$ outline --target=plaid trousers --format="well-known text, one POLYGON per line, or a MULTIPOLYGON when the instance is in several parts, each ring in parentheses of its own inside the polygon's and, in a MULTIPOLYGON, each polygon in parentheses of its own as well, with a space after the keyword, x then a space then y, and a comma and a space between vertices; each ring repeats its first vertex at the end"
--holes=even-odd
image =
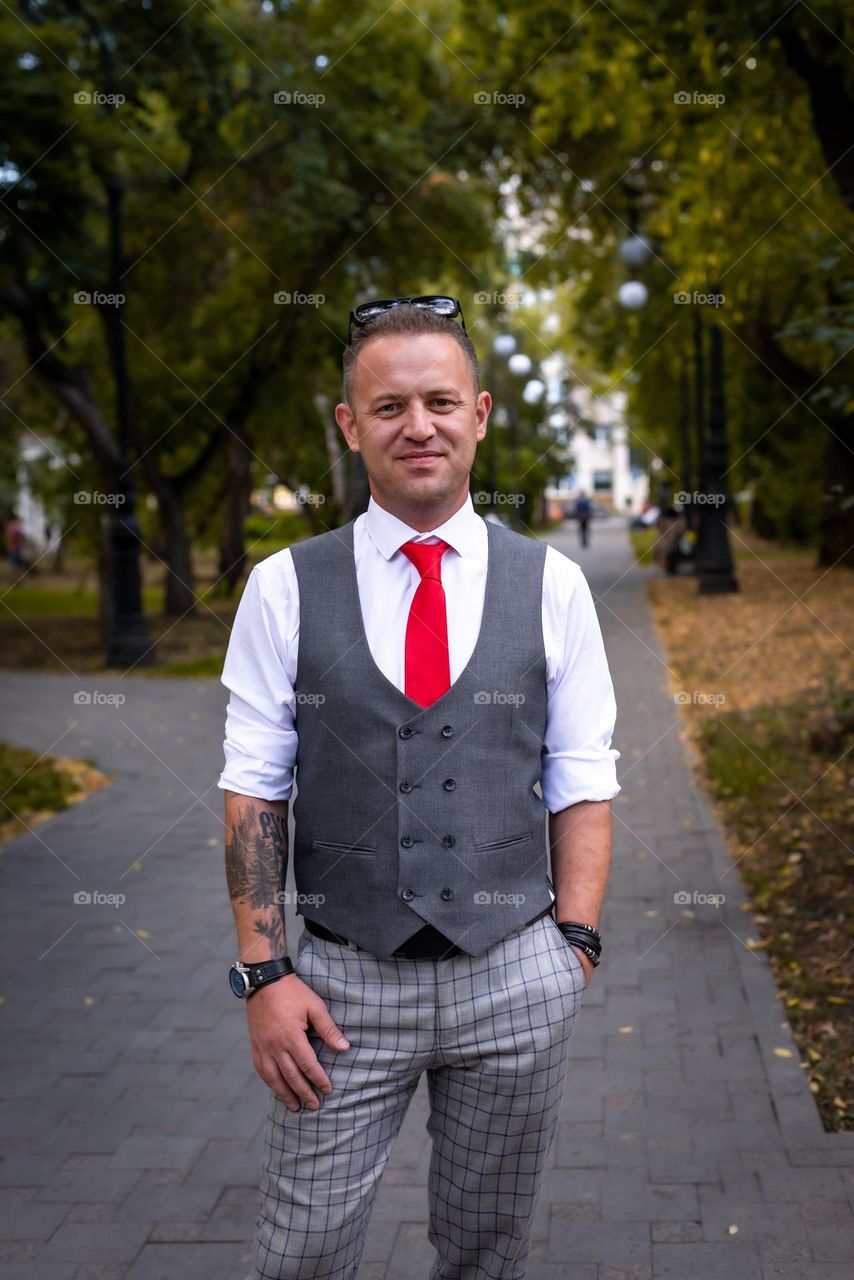
POLYGON ((307 1036, 333 1087, 318 1109, 293 1112, 270 1090, 257 1224, 256 1267, 249 1280, 356 1280, 376 1189, 422 1072, 427 1072, 430 1111, 426 1128, 433 1142, 428 1180, 429 1238, 437 1252, 429 1280, 523 1280, 532 1224, 547 1154, 554 1138, 567 1070, 569 1041, 587 986, 583 965, 548 914, 475 957, 463 954, 442 961, 381 958, 303 933, 295 966, 300 977, 323 999, 351 1046, 343 1052, 330 1049, 310 1027, 307 1036))

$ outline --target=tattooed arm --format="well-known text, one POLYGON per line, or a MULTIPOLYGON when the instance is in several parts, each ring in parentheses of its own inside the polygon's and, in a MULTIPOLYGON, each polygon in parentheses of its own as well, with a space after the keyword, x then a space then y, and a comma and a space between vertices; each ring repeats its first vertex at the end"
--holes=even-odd
MULTIPOLYGON (((285 919, 283 897, 288 861, 288 801, 268 801, 225 790, 226 876, 237 931, 240 960, 250 964, 286 955, 285 919)), ((342 1052, 350 1046, 320 997, 293 972, 261 988, 246 1000, 248 1026, 255 1068, 268 1087, 284 1101, 290 1110, 299 1110, 301 1102, 314 1111, 320 1106, 315 1089, 324 1094, 331 1092, 331 1082, 318 1061, 307 1035, 310 1026, 331 1047, 342 1052)))
POLYGON ((226 876, 237 933, 240 958, 246 964, 282 957, 286 952, 285 921, 283 898, 288 862, 288 801, 269 801, 225 791, 226 849, 226 876))

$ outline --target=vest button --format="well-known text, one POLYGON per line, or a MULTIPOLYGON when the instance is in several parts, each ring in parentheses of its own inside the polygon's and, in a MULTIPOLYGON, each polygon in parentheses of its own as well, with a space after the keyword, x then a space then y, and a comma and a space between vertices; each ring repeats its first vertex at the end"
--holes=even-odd
POLYGON ((412 837, 407 835, 407 836, 402 837, 400 842, 402 847, 409 848, 413 845, 414 841, 412 837))
POLYGON ((409 901, 415 896, 413 891, 410 889, 404 889, 401 893, 402 900, 409 901))
POLYGON ((448 738, 453 735, 453 730, 452 726, 446 725, 441 730, 441 736, 448 738))
POLYGON ((414 786, 408 781, 402 781, 399 785, 399 790, 405 794, 411 792, 414 786))
POLYGON ((450 791, 454 790, 456 786, 456 781, 452 778, 447 778, 443 783, 443 787, 446 791, 450 791))
POLYGON ((453 847, 456 842, 454 835, 445 835, 442 839, 443 844, 448 847, 453 847))
POLYGON ((446 901, 453 899, 453 892, 451 888, 446 887, 441 890, 441 898, 446 901))
POLYGON ((403 725, 399 730, 399 736, 404 739, 408 739, 413 735, 414 731, 409 725, 403 725))

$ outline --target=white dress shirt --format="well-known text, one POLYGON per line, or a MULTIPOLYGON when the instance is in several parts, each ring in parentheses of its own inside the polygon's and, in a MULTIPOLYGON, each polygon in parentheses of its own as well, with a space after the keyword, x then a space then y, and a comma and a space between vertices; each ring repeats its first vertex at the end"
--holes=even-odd
MULTIPOLYGON (((298 582, 290 550, 286 548, 261 561, 251 572, 236 612, 221 679, 230 692, 224 743, 225 766, 218 787, 269 801, 290 799, 297 748, 294 683, 297 669, 299 626, 298 582)), ((619 794, 615 764, 621 753, 610 746, 616 718, 615 696, 594 602, 580 565, 547 545, 543 576, 542 621, 547 667, 547 716, 541 782, 544 803, 552 814, 583 800, 607 800, 619 794)), ((353 539, 359 598, 370 652, 383 674, 404 693, 405 632, 411 601, 421 580, 417 569, 399 548, 405 541, 444 539, 449 545, 440 565, 446 600, 451 683, 463 672, 477 643, 484 601, 487 566, 487 530, 470 497, 450 519, 429 533, 415 531, 371 498, 367 511, 355 519, 353 539)))

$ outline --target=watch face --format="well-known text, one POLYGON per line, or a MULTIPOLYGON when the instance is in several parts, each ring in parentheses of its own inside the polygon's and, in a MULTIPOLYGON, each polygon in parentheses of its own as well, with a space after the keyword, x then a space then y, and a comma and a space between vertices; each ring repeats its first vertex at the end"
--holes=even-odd
POLYGON ((233 968, 229 972, 229 981, 231 989, 235 996, 241 998, 245 998, 246 992, 246 984, 243 973, 233 968))

